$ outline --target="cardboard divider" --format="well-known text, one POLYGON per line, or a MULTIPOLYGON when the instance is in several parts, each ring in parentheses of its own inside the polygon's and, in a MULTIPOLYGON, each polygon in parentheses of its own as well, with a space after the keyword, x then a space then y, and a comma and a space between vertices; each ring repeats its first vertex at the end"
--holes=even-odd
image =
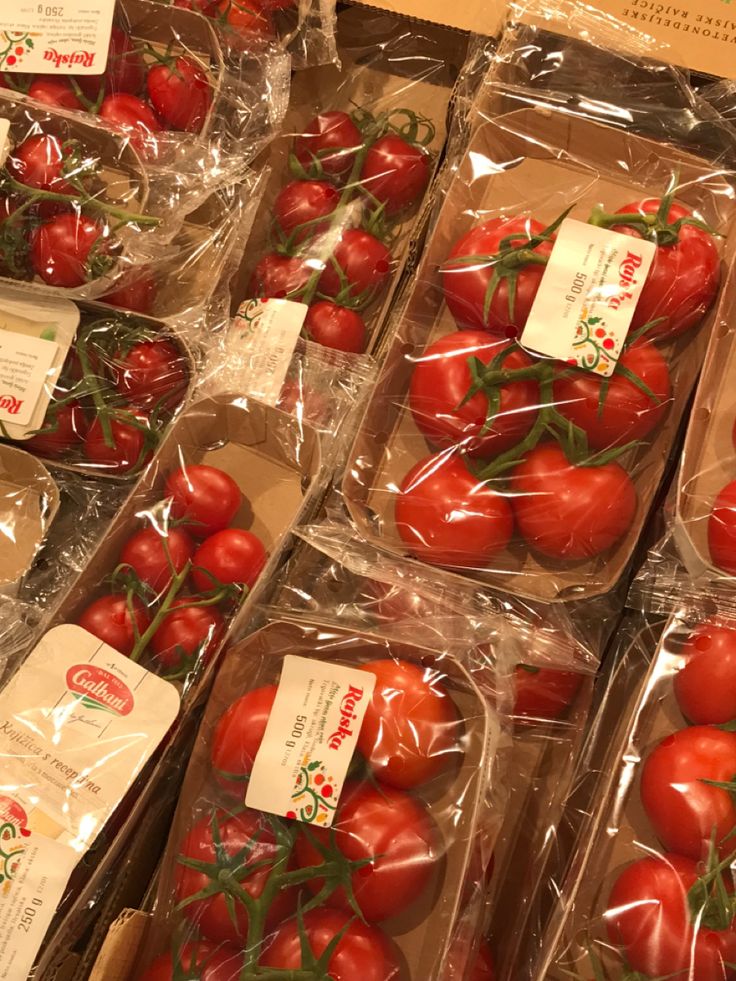
MULTIPOLYGON (((724 176, 699 158, 635 135, 614 131, 603 125, 539 108, 518 110, 479 126, 446 194, 416 275, 415 285, 395 315, 392 345, 353 446, 342 486, 350 515, 361 535, 372 543, 400 556, 409 554, 395 527, 393 512, 399 484, 412 466, 431 451, 412 419, 408 406, 408 388, 415 361, 428 344, 458 328, 443 299, 439 270, 457 239, 478 223, 498 215, 531 214, 547 225, 574 203, 571 217, 586 221, 594 205, 602 203, 611 211, 643 196, 662 195, 675 173, 679 175, 678 199, 699 212, 710 226, 724 235, 723 252, 727 262, 735 252, 734 193, 724 176)), ((496 559, 492 569, 457 572, 426 566, 430 575, 461 577, 470 584, 493 586, 532 599, 553 603, 607 593, 622 575, 638 541, 702 362, 716 313, 712 309, 699 328, 658 347, 669 364, 674 400, 665 419, 649 440, 619 460, 635 482, 639 501, 636 516, 627 534, 610 551, 592 559, 563 565, 535 554, 516 538, 496 559)))

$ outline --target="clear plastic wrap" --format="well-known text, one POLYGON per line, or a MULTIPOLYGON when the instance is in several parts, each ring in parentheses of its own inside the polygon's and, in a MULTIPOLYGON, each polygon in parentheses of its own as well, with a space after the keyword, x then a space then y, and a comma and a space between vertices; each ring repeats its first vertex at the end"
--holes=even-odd
MULTIPOLYGON (((609 593, 626 569, 651 506, 706 349, 719 288, 733 251, 734 190, 724 167, 609 122, 610 110, 597 114, 582 100, 556 98, 552 77, 549 92, 503 82, 503 60, 480 93, 467 154, 448 172, 415 282, 393 317, 391 347, 353 448, 342 487, 358 533, 377 546, 431 565, 435 576, 462 574, 476 589, 480 583, 543 602, 580 600, 609 593), (631 301, 631 330, 620 335, 612 320, 631 301), (645 280, 635 272, 647 248, 653 264, 645 280), (646 237, 653 245, 631 247, 646 237)), ((654 118, 659 103, 654 97, 647 110, 654 118)), ((594 39, 577 43, 595 51, 594 39)))
MULTIPOLYGON (((449 654, 301 619, 274 620, 229 651, 213 691, 187 777, 159 880, 152 930, 136 978, 175 976, 195 950, 227 964, 233 978, 259 977, 264 968, 325 971, 333 978, 442 978, 456 926, 471 919, 466 885, 472 878, 472 857, 480 834, 493 836, 500 820, 498 767, 501 725, 468 675, 449 654), (358 743, 362 756, 355 758, 341 796, 333 801, 331 781, 309 762, 302 775, 321 803, 299 822, 241 806, 249 773, 255 782, 259 763, 253 757, 261 743, 278 681, 295 654, 318 677, 350 667, 353 690, 375 676, 376 688, 367 700, 358 743), (238 857, 257 839, 265 849, 260 873, 238 857), (215 873, 213 861, 232 869, 232 887, 215 873), (392 685, 400 685, 406 700, 388 709, 392 685), (414 712, 413 738, 401 722, 404 713, 414 712), (318 827, 327 808, 334 817, 331 830, 318 827), (157 954, 161 958, 146 972, 145 965, 157 954), (210 853, 219 840, 218 858, 210 853)), ((306 786, 295 791, 306 798, 306 786)))

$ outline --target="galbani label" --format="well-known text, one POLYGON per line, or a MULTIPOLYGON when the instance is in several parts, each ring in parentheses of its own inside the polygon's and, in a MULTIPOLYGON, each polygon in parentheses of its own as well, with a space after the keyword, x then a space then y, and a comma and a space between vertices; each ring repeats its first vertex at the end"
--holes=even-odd
POLYGON ((567 218, 561 225, 526 325, 519 340, 522 346, 536 354, 556 359, 591 371, 603 377, 613 374, 628 334, 639 298, 656 252, 655 243, 567 218))
POLYGON ((357 742, 366 709, 372 697, 376 679, 371 673, 333 663, 289 655, 284 658, 282 672, 270 717, 251 773, 246 796, 246 806, 323 827, 331 825, 357 742))
POLYGON ((66 678, 67 687, 71 692, 81 698, 87 708, 97 708, 121 716, 128 716, 136 704, 132 693, 125 683, 105 669, 88 665, 77 665, 68 670, 66 678))

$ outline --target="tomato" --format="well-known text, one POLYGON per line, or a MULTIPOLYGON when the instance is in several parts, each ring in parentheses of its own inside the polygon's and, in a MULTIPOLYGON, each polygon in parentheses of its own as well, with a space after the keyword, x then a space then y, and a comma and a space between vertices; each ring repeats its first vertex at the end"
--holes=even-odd
POLYGON ((590 446, 597 450, 645 439, 664 419, 672 403, 672 392, 667 362, 652 343, 637 341, 623 352, 613 376, 604 380, 586 369, 570 369, 561 373, 554 383, 554 402, 559 412, 586 432, 590 446), (639 379, 651 394, 644 391, 624 374, 624 370, 639 379))
POLYGON ((518 217, 500 217, 492 219, 473 228, 456 242, 441 270, 444 298, 459 327, 477 330, 487 330, 510 337, 516 337, 525 326, 545 269, 543 262, 552 252, 553 240, 542 242, 532 250, 538 261, 527 261, 511 268, 511 276, 516 278, 516 288, 513 300, 509 290, 509 276, 502 275, 494 289, 493 278, 501 269, 496 259, 503 248, 510 246, 523 249, 530 237, 540 235, 546 227, 532 218, 518 217), (476 257, 476 261, 463 261, 469 257, 476 257), (502 241, 507 238, 511 240, 502 247, 502 241))
POLYGON ((69 164, 69 151, 56 136, 49 135, 37 135, 27 138, 10 152, 5 165, 6 169, 12 178, 30 188, 61 194, 74 194, 73 188, 66 179, 65 167, 69 164))
MULTIPOLYGON (((175 875, 176 898, 184 914, 207 940, 242 945, 246 942, 249 918, 246 907, 237 894, 237 889, 242 889, 255 899, 259 898, 281 854, 268 818, 258 812, 245 809, 233 817, 222 811, 214 812, 197 822, 181 844, 175 875), (186 866, 185 859, 206 864, 210 867, 207 871, 186 866), (206 887, 216 887, 216 891, 204 898, 193 898, 206 887), (228 877, 222 872, 229 872, 235 883, 235 890, 229 886, 228 877)), ((268 930, 295 911, 297 890, 291 888, 278 891, 266 914, 265 925, 268 930)))
POLYGON ((57 407, 51 402, 41 429, 35 436, 23 443, 24 447, 42 455, 56 459, 65 457, 72 448, 80 444, 85 437, 88 427, 88 423, 80 405, 75 399, 57 407))
POLYGON ((147 159, 155 159, 158 154, 158 142, 155 135, 161 131, 161 126, 156 116, 150 107, 138 97, 125 93, 118 93, 106 97, 100 107, 99 116, 113 127, 120 130, 129 137, 131 145, 147 159))
POLYGON ((125 352, 116 352, 111 368, 115 386, 119 393, 133 403, 142 406, 150 406, 161 401, 167 408, 173 408, 181 401, 188 382, 185 360, 175 345, 167 340, 140 341, 125 352))
POLYGON ((287 236, 295 233, 293 240, 297 244, 317 234, 323 233, 329 226, 329 222, 319 220, 332 215, 340 200, 340 195, 334 186, 324 181, 314 181, 298 180, 287 184, 281 191, 275 201, 273 211, 276 222, 287 236))
POLYGON ((164 617, 151 642, 151 647, 158 663, 169 669, 180 669, 185 661, 192 665, 196 662, 208 663, 219 643, 224 631, 224 620, 218 610, 213 607, 187 605, 194 600, 190 597, 179 597, 172 603, 171 612, 164 617))
MULTIPOLYGON (((348 781, 345 786, 330 829, 310 828, 308 834, 301 833, 295 843, 296 864, 302 868, 322 865, 326 861, 325 850, 336 849, 350 862, 370 861, 351 873, 352 893, 364 919, 369 922, 381 921, 406 910, 426 892, 438 860, 439 832, 423 804, 406 793, 386 787, 348 781)), ((351 913, 355 911, 344 888, 340 885, 329 894, 325 903, 351 913)), ((308 880, 309 890, 316 896, 325 884, 324 877, 308 880)), ((323 786, 316 785, 318 795, 329 785, 322 775, 323 786)))
POLYGON ((311 340, 326 347, 351 353, 363 353, 367 347, 366 326, 362 317, 355 311, 328 301, 317 301, 310 306, 305 319, 304 326, 311 340))
POLYGON ((292 298, 297 299, 308 283, 313 272, 302 258, 281 255, 277 253, 268 253, 258 261, 250 280, 249 289, 250 296, 256 298, 292 298))
POLYGON ((277 685, 270 685, 250 691, 234 702, 220 718, 215 728, 212 739, 211 759, 213 770, 219 782, 236 797, 243 799, 245 787, 264 734, 277 691, 277 685))
POLYGON ((508 545, 513 531, 513 514, 508 500, 475 477, 460 457, 443 452, 422 459, 404 476, 395 505, 395 520, 397 531, 414 556, 433 564, 463 567, 485 567, 494 556, 508 545))
MULTIPOLYGON (((648 336, 672 338, 690 329, 700 321, 715 300, 720 282, 720 259, 713 235, 691 225, 681 225, 675 244, 659 245, 638 302, 632 323, 632 329, 636 329, 658 318, 664 318, 663 322, 648 330, 648 336)), ((658 212, 662 201, 657 198, 648 198, 621 207, 616 214, 630 214, 653 215, 658 212)), ((670 224, 692 216, 691 212, 680 204, 672 203, 666 220, 670 224)), ((615 231, 638 238, 643 237, 635 225, 613 225, 615 231)))
POLYGON ((483 940, 468 960, 467 955, 467 950, 456 952, 451 946, 448 956, 442 981, 494 981, 493 959, 488 941, 483 940), (466 962, 462 966, 460 962, 466 962))
POLYGON ((145 434, 141 427, 147 427, 148 421, 144 415, 137 413, 126 413, 117 417, 111 416, 110 421, 112 436, 112 446, 108 446, 99 417, 94 421, 87 434, 84 444, 84 454, 90 463, 98 465, 107 472, 124 473, 144 464, 150 459, 151 453, 147 451, 145 434))
POLYGON ((456 705, 444 687, 438 669, 420 667, 405 661, 386 659, 362 664, 360 669, 375 676, 377 682, 358 737, 357 747, 376 776, 383 782, 399 789, 410 789, 425 783, 458 766, 464 756, 463 728, 456 705))
POLYGON ((146 527, 135 533, 128 540, 121 551, 120 563, 130 567, 139 579, 157 593, 163 593, 168 589, 174 576, 179 574, 192 558, 194 551, 194 544, 188 532, 183 527, 175 526, 170 528, 163 534, 155 527, 146 527))
POLYGON ((267 555, 263 544, 257 536, 245 530, 232 528, 217 532, 204 540, 195 553, 193 560, 192 578, 196 588, 201 592, 208 592, 220 585, 243 584, 250 590, 260 574, 267 560, 267 555))
MULTIPOLYGON (((306 913, 303 918, 305 939, 314 958, 319 959, 336 937, 340 937, 327 964, 327 977, 334 981, 397 981, 402 975, 399 955, 392 941, 377 927, 362 923, 353 916, 340 910, 316 909, 306 913)), ((292 970, 299 969, 303 963, 302 945, 303 941, 298 920, 292 919, 280 925, 272 938, 260 962, 261 966, 292 970)))
POLYGON ((380 138, 367 151, 360 176, 361 185, 382 205, 387 215, 394 216, 416 204, 423 196, 429 184, 431 158, 423 148, 409 143, 401 137, 391 133, 380 138))
POLYGON ((500 342, 481 331, 459 331, 442 337, 429 346, 417 360, 410 383, 409 404, 415 423, 432 447, 444 448, 462 443, 464 449, 473 457, 493 456, 511 448, 528 434, 537 417, 540 395, 537 381, 529 379, 496 386, 499 396, 498 409, 486 432, 481 435, 489 409, 489 390, 481 390, 464 403, 473 381, 468 361, 476 359, 486 366, 505 351, 512 350, 502 363, 504 369, 514 370, 529 367, 534 363, 522 350, 506 342, 500 342))
POLYGON ((374 298, 384 285, 391 271, 391 255, 388 249, 379 239, 367 232, 357 228, 344 230, 319 280, 319 290, 326 295, 340 300, 349 299, 365 303, 374 298))
POLYGON ((200 132, 205 122, 212 103, 212 93, 207 75, 199 64, 186 56, 178 56, 171 65, 164 63, 156 64, 149 69, 146 81, 148 96, 156 113, 165 126, 178 130, 189 132, 200 132))
POLYGON ((337 178, 346 176, 353 168, 357 150, 364 144, 361 132, 347 113, 340 111, 328 111, 312 119, 303 132, 294 139, 294 153, 298 161, 307 172, 318 174, 323 173, 331 177, 337 178))
POLYGON ((109 46, 105 75, 79 76, 75 79, 89 100, 96 101, 103 84, 106 94, 122 92, 137 95, 143 88, 146 70, 146 64, 142 54, 131 37, 119 27, 113 25, 109 46))
POLYGON ((362 601, 369 611, 378 618, 394 622, 409 619, 421 620, 435 614, 435 606, 431 601, 416 593, 408 586, 385 583, 370 580, 366 580, 362 601))
POLYGON ((99 299, 101 302, 142 314, 151 314, 157 294, 157 285, 153 276, 145 267, 141 267, 134 273, 120 279, 119 284, 115 289, 99 299))
POLYGON ((193 981, 239 981, 243 963, 243 956, 241 952, 226 945, 216 946, 208 942, 197 941, 183 945, 176 955, 166 954, 157 957, 140 978, 139 981, 179 981, 184 975, 193 981))
POLYGON ((111 594, 96 600, 83 611, 77 620, 78 625, 125 656, 130 655, 139 635, 143 634, 150 624, 150 618, 143 604, 134 596, 129 602, 125 594, 111 594))
POLYGON ((711 558, 716 566, 730 575, 736 575, 736 480, 724 487, 715 499, 708 522, 708 542, 711 558))
POLYGON ((708 785, 705 781, 730 782, 736 775, 736 734, 705 726, 694 726, 679 731, 663 739, 649 755, 643 766, 641 780, 641 798, 648 817, 658 837, 668 849, 697 860, 707 858, 711 836, 724 856, 734 849, 736 829, 736 804, 727 790, 708 785))
POLYGON ((269 38, 274 36, 274 27, 270 11, 266 7, 262 0, 221 0, 218 8, 220 16, 224 16, 227 23, 238 31, 253 34, 262 37, 269 38))
POLYGON ((561 718, 573 702, 582 684, 583 677, 580 673, 546 668, 539 668, 521 664, 516 667, 514 675, 515 694, 514 715, 547 720, 552 720, 561 718))
POLYGON ((689 722, 698 725, 723 724, 736 719, 736 627, 722 625, 712 621, 705 621, 688 638, 680 652, 686 662, 673 679, 675 695, 682 712, 689 722))
POLYGON ((37 229, 31 244, 31 258, 33 269, 47 284, 58 287, 71 288, 77 287, 96 277, 94 270, 95 261, 105 256, 108 248, 109 232, 104 226, 93 220, 71 213, 57 215, 37 229))
POLYGON ((39 76, 31 84, 28 91, 29 97, 41 103, 57 108, 72 110, 82 110, 83 106, 74 91, 70 83, 65 79, 57 78, 53 76, 39 76))
POLYGON ((226 473, 218 468, 206 465, 186 465, 172 472, 166 480, 165 496, 172 499, 171 512, 175 518, 187 522, 189 531, 197 537, 205 537, 228 527, 241 507, 243 495, 236 482, 226 473))
POLYGON ((699 873, 696 861, 674 854, 660 856, 649 856, 627 866, 616 880, 609 898, 606 916, 608 934, 612 943, 622 948, 628 965, 634 970, 653 978, 658 977, 681 981, 692 978, 698 981, 722 981, 733 976, 733 971, 725 966, 736 961, 736 925, 726 917, 722 930, 710 928, 704 918, 703 901, 690 908, 695 896, 692 891, 698 882, 699 873))
POLYGON ((629 530, 634 520, 638 504, 637 494, 631 479, 619 464, 614 462, 599 466, 584 467, 570 463, 558 444, 547 443, 536 446, 512 472, 510 485, 514 513, 519 531, 532 549, 552 558, 566 560, 589 559, 613 547, 629 530))

